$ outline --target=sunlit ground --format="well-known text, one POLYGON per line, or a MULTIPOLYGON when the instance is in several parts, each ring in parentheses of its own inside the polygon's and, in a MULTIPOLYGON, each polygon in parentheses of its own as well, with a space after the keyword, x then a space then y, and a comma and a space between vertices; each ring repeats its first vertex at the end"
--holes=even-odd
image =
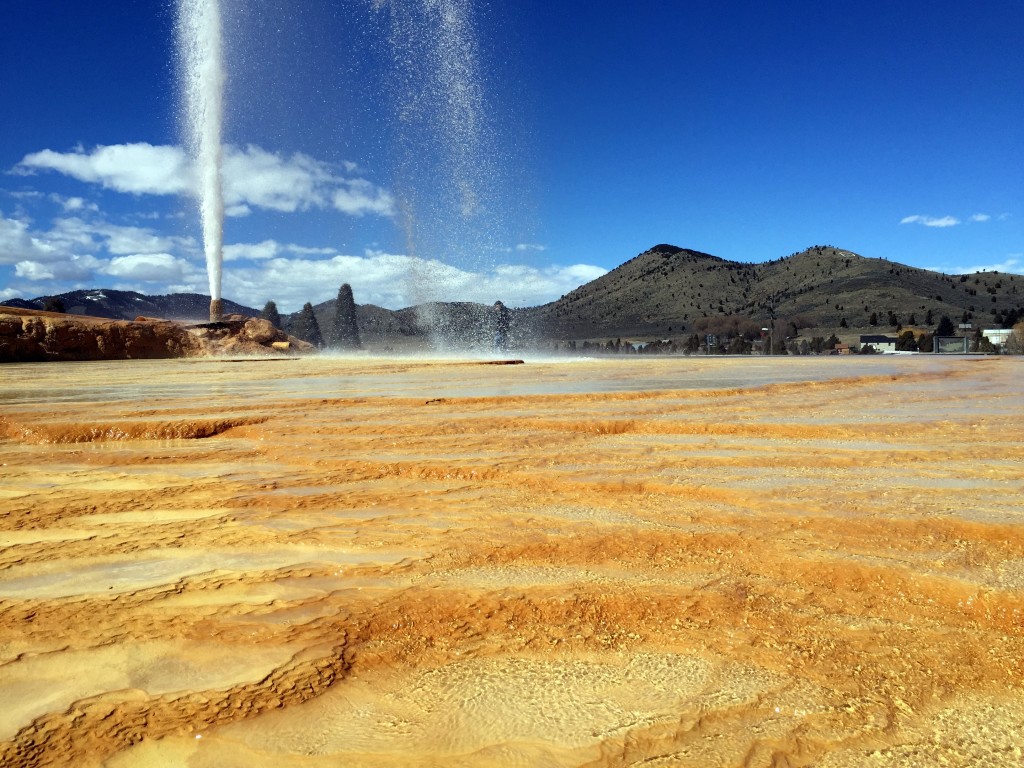
POLYGON ((529 360, 524 364, 360 358, 6 365, 0 373, 0 765, 150 766, 1018 766, 1024 726, 1024 359, 869 358, 529 360))

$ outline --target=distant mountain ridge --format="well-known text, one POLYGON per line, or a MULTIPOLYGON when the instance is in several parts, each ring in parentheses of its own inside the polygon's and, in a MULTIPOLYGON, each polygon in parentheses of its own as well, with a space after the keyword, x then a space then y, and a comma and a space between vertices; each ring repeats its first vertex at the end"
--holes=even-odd
MULTIPOLYGON (((139 316, 155 317, 186 322, 205 322, 209 320, 210 297, 206 295, 187 293, 163 295, 147 295, 135 292, 110 289, 90 289, 40 297, 31 300, 11 299, 0 303, 24 309, 43 309, 47 301, 57 299, 63 304, 66 313, 113 319, 131 320, 139 316)), ((227 314, 242 314, 248 316, 257 316, 260 311, 225 299, 223 311, 227 314)))
MULTIPOLYGON (((1024 316, 1024 276, 991 272, 952 276, 860 255, 832 246, 816 246, 780 259, 757 264, 731 261, 706 253, 663 243, 644 251, 608 273, 545 305, 514 310, 515 324, 529 337, 552 340, 646 337, 677 337, 694 333, 738 331, 773 323, 784 332, 807 328, 826 334, 893 333, 897 326, 933 326, 945 315, 955 322, 973 321, 976 327, 999 327, 1024 316)), ((356 305, 360 332, 369 343, 421 339, 435 329, 457 334, 459 328, 474 328, 477 343, 487 343, 482 329, 490 309, 484 305, 465 302, 448 302, 391 310, 370 304, 356 305)), ((208 320, 209 297, 199 294, 150 295, 107 289, 72 292, 30 300, 12 299, 4 304, 40 310, 49 298, 60 299, 68 313, 129 320, 139 315, 197 322, 208 320)), ((313 306, 323 332, 334 322, 334 299, 313 306)), ((225 299, 225 312, 254 316, 260 311, 225 299)), ((281 317, 287 331, 298 313, 281 317)))

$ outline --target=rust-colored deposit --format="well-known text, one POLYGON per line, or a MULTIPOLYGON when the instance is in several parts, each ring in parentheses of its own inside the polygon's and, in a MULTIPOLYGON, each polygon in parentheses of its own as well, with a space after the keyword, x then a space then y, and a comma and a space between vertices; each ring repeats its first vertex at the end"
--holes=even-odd
POLYGON ((5 766, 694 766, 1019 766, 1024 723, 1024 360, 923 357, 530 361, 523 365, 354 359, 180 360, 3 366, 0 373, 0 762, 5 766))

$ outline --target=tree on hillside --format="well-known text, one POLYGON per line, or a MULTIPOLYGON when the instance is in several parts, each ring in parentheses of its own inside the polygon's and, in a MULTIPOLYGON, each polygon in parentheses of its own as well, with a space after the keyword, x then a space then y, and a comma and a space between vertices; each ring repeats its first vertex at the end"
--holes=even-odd
POLYGON ((62 301, 59 297, 49 297, 44 301, 43 310, 48 312, 61 313, 66 313, 66 309, 62 301))
POLYGON ((944 315, 941 319, 935 332, 935 336, 946 337, 951 337, 955 335, 955 327, 952 321, 948 316, 944 315))
POLYGON ((340 287, 336 301, 334 318, 329 335, 329 347, 351 350, 362 348, 361 342, 357 324, 356 307, 351 286, 346 283, 340 287))
POLYGON ((311 303, 307 302, 303 307, 299 315, 294 324, 292 331, 293 335, 318 347, 323 347, 323 340, 319 325, 313 310, 311 303))
POLYGON ((275 328, 282 329, 282 320, 274 301, 268 301, 264 307, 260 314, 260 318, 269 321, 275 328))

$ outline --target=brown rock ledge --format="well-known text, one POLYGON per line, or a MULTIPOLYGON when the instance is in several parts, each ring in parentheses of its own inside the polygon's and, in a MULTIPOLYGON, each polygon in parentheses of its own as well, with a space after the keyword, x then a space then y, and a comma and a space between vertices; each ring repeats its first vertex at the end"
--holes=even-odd
POLYGON ((86 361, 95 360, 184 358, 229 355, 258 355, 307 354, 317 350, 312 345, 289 336, 262 319, 228 315, 223 322, 189 325, 167 320, 141 317, 131 321, 47 312, 0 306, 0 362, 86 361))

